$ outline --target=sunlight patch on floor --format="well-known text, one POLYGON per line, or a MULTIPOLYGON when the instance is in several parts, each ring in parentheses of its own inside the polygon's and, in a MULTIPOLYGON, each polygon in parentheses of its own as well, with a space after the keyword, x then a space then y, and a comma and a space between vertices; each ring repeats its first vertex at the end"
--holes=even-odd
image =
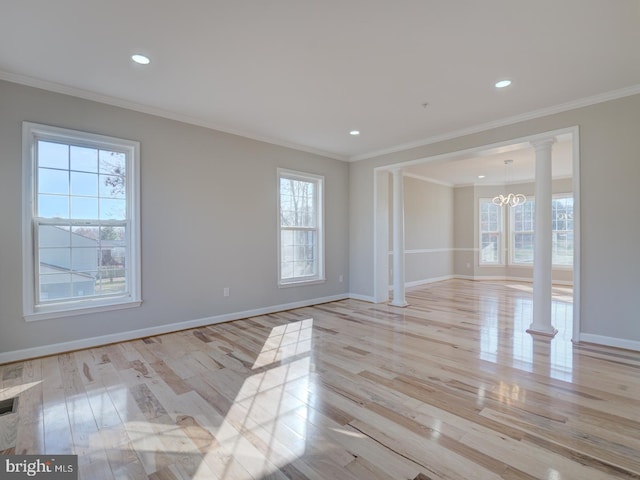
POLYGON ((313 319, 308 319, 273 328, 254 364, 252 369, 265 368, 280 362, 285 362, 249 377, 245 380, 223 422, 215 431, 215 437, 219 444, 217 450, 204 454, 204 465, 219 478, 234 478, 245 479, 262 478, 275 472, 303 455, 306 447, 306 416, 307 404, 301 400, 308 388, 308 378, 311 365, 310 353, 313 319))

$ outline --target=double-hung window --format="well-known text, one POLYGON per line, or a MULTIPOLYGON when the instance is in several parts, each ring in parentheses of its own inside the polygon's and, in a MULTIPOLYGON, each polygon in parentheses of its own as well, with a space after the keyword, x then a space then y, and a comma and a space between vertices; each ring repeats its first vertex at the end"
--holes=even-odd
POLYGON ((480 211, 480 229, 479 233, 480 237, 479 265, 499 265, 503 263, 503 241, 504 221, 502 209, 501 207, 492 203, 491 199, 482 198, 479 205, 480 211))
POLYGON ((323 185, 324 181, 323 177, 310 174, 278 169, 278 269, 279 273, 278 282, 281 287, 306 283, 324 281, 323 185))
POLYGON ((25 122, 23 126, 24 170, 24 315, 27 320, 42 319, 140 305, 139 199, 138 176, 139 146, 137 142, 25 122))

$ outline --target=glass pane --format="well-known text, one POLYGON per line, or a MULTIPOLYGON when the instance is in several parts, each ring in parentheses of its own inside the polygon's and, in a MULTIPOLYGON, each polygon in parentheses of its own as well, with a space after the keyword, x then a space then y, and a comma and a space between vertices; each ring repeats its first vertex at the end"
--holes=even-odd
POLYGON ((99 186, 100 184, 100 196, 103 197, 120 198, 124 198, 126 194, 125 183, 125 176, 107 175, 100 175, 99 186))
POLYGON ((71 267, 73 271, 95 271, 98 267, 98 260, 99 250, 96 242, 94 241, 93 247, 78 247, 73 249, 71 253, 71 267))
POLYGON ((96 280, 98 276, 98 271, 92 272, 77 272, 72 275, 72 284, 71 289, 73 297, 84 297, 96 295, 98 292, 96 280))
POLYGON ((126 217, 126 201, 123 199, 100 199, 100 219, 107 220, 124 220, 126 217))
POLYGON ((126 175, 126 157, 125 153, 102 150, 99 151, 99 172, 103 174, 114 175, 118 175, 122 176, 126 175))
POLYGON ((65 195, 69 193, 69 173, 65 170, 57 170, 46 168, 38 168, 38 193, 60 194, 65 195))
POLYGON ((71 172, 71 194, 74 195, 91 196, 98 197, 98 174, 71 172))
POLYGON ((70 247, 70 239, 71 235, 68 227, 64 227, 49 225, 38 225, 38 241, 40 247, 70 247))
POLYGON ((45 218, 69 218, 69 196, 39 195, 38 196, 38 211, 37 216, 45 218))
POLYGON ((114 265, 104 266, 99 268, 100 288, 100 294, 116 294, 126 292, 126 279, 124 266, 114 265))
POLYGON ((52 269, 59 270, 69 271, 71 266, 71 248, 39 248, 40 273, 46 273, 52 269))
POLYGON ((125 237, 125 227, 117 227, 108 225, 100 227, 100 238, 103 245, 107 244, 114 245, 124 245, 125 237))
POLYGON ((82 171, 84 172, 97 173, 98 169, 98 151, 93 148, 74 146, 70 146, 71 170, 82 171))
POLYGON ((43 301, 70 298, 71 294, 71 274, 53 273, 55 274, 44 274, 39 276, 40 298, 43 301))
POLYGON ((72 229, 71 242, 72 246, 81 247, 97 246, 99 238, 99 227, 87 226, 80 227, 73 227, 72 229))
POLYGON ((71 218, 76 219, 98 219, 98 199, 89 197, 71 197, 71 218))
POLYGON ((314 275, 313 263, 306 261, 297 261, 293 263, 294 267, 294 276, 297 277, 309 276, 314 275))
POLYGON ((290 230, 284 230, 282 231, 281 232, 281 246, 286 248, 290 248, 293 244, 293 236, 294 232, 290 230))
POLYGON ((100 265, 102 267, 115 267, 124 268, 126 263, 126 247, 119 247, 109 246, 107 241, 102 241, 102 248, 99 253, 100 265))
POLYGON ((69 166, 69 150, 68 145, 44 141, 38 141, 37 148, 37 162, 39 167, 47 167, 68 170, 69 166))

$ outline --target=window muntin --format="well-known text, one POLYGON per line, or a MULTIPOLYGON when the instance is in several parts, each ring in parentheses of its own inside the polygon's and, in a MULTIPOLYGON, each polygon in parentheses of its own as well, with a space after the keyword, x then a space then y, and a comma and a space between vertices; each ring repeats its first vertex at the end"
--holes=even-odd
POLYGON ((25 195, 25 244, 29 246, 25 251, 25 318, 46 318, 84 312, 88 309, 133 303, 139 304, 138 183, 137 169, 138 143, 134 142, 42 125, 24 123, 25 173, 28 179, 25 195))
POLYGON ((324 281, 322 211, 323 197, 323 177, 280 169, 278 169, 278 207, 279 211, 278 230, 279 285, 283 286, 308 282, 324 281))
POLYGON ((479 233, 480 237, 480 244, 479 261, 480 265, 499 265, 503 263, 502 248, 503 239, 504 223, 501 207, 492 203, 491 199, 480 199, 480 229, 479 233))

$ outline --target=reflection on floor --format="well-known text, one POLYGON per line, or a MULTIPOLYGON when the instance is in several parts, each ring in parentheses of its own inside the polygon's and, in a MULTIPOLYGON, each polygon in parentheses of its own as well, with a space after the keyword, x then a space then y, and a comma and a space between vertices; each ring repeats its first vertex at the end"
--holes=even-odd
POLYGON ((453 280, 411 289, 406 296, 411 306, 403 308, 347 300, 61 355, 0 366, 0 400, 19 396, 18 412, 0 415, 0 453, 78 453, 81 478, 166 480, 203 479, 498 479, 594 480, 640 478, 640 353, 571 343, 572 312, 571 289, 554 289, 553 324, 560 331, 554 339, 534 338, 525 332, 531 321, 531 285, 453 280))
POLYGON ((511 366, 529 372, 533 372, 534 367, 547 366, 550 377, 571 382, 572 372, 572 345, 571 341, 573 325, 572 293, 570 288, 562 287, 554 287, 552 295, 552 323, 559 332, 553 340, 535 336, 535 349, 534 345, 534 337, 526 332, 532 320, 532 285, 526 284, 502 283, 498 289, 485 288, 480 302, 477 307, 483 319, 480 329, 481 339, 481 359, 489 361, 498 362, 498 353, 513 348, 510 357, 511 366), (527 293, 521 296, 505 296, 502 290, 504 288, 527 293), (534 365, 534 355, 538 358, 534 365))

